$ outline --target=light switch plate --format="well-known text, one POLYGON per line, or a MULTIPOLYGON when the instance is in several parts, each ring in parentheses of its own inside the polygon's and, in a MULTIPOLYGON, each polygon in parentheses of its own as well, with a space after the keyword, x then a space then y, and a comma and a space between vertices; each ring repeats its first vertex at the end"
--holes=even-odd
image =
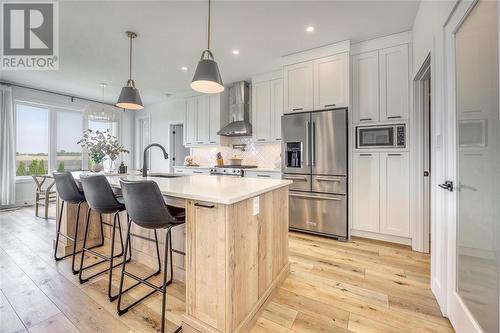
POLYGON ((259 198, 261 197, 257 197, 253 198, 253 213, 254 217, 255 215, 259 214, 260 210, 259 203, 259 198))

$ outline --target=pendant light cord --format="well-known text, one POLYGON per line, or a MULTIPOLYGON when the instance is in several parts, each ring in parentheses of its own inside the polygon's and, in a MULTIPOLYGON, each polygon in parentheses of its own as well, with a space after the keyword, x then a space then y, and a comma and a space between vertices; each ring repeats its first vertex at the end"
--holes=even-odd
POLYGON ((208 0, 208 48, 207 48, 210 52, 210 44, 211 26, 211 0, 208 0))
POLYGON ((132 76, 132 41, 133 37, 131 33, 129 37, 130 38, 129 55, 129 80, 131 80, 132 76))

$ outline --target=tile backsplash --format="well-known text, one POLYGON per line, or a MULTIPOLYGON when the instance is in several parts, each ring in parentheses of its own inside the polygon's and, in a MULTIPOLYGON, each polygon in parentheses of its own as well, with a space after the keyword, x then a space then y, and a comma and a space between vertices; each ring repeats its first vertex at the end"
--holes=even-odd
POLYGON ((243 159, 242 163, 245 165, 256 165, 260 168, 266 169, 281 170, 281 143, 276 143, 256 144, 252 137, 243 137, 239 138, 232 138, 229 145, 227 146, 200 147, 192 148, 191 153, 195 163, 199 164, 201 166, 214 166, 216 163, 216 153, 220 151, 224 159, 225 164, 229 164, 229 159, 235 155, 243 159), (246 144, 245 151, 232 148, 233 144, 246 144))

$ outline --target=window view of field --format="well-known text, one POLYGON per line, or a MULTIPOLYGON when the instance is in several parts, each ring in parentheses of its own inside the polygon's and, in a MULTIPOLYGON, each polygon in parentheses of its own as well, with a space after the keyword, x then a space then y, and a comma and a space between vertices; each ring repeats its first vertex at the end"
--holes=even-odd
POLYGON ((55 170, 62 171, 73 171, 82 169, 82 151, 80 146, 76 144, 82 134, 82 130, 83 118, 81 113, 61 111, 57 111, 57 142, 56 165, 51 167, 54 170, 48 170, 49 158, 48 154, 49 150, 49 110, 45 108, 22 104, 16 105, 16 176, 23 176, 41 174, 46 174, 55 170))

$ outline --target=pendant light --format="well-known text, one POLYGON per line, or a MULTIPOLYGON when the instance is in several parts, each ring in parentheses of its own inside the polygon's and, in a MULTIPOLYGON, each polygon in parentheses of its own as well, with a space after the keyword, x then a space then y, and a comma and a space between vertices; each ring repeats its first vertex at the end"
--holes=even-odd
POLYGON ((87 113, 89 120, 96 122, 117 122, 120 117, 120 110, 113 106, 109 105, 105 103, 104 94, 105 89, 108 85, 105 83, 101 83, 100 85, 102 89, 102 100, 101 98, 102 103, 100 105, 92 104, 87 108, 87 113))
POLYGON ((138 36, 135 32, 127 31, 126 34, 130 39, 129 56, 129 78, 126 86, 122 88, 121 93, 115 106, 125 109, 134 110, 140 110, 144 108, 139 92, 135 87, 134 79, 132 81, 132 40, 138 36))
POLYGON ((218 66, 214 59, 213 53, 210 50, 210 35, 211 31, 210 27, 211 11, 211 0, 208 0, 208 48, 202 52, 200 60, 198 64, 190 87, 197 92, 206 93, 219 93, 225 90, 224 88, 218 66))

